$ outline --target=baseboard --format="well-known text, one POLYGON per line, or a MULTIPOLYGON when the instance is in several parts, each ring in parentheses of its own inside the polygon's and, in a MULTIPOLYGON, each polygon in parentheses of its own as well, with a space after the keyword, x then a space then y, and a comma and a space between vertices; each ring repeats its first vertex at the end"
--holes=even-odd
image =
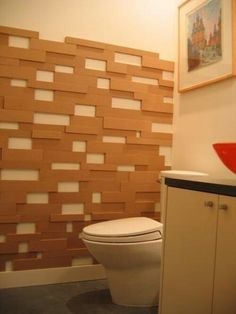
POLYGON ((79 266, 67 267, 44 269, 31 270, 17 271, 12 271, 0 272, 0 289, 5 288, 20 287, 40 285, 61 283, 79 281, 95 280, 107 278, 106 277, 104 269, 101 265, 97 265, 79 266))

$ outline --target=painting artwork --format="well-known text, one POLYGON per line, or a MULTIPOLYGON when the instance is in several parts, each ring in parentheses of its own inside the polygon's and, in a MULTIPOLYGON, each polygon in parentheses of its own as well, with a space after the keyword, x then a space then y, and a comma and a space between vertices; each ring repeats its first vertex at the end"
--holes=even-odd
POLYGON ((217 62, 222 59, 222 14, 221 0, 211 0, 209 1, 205 1, 203 5, 188 13, 186 21, 187 23, 186 32, 187 30, 187 47, 188 51, 187 52, 188 72, 204 67, 217 62))

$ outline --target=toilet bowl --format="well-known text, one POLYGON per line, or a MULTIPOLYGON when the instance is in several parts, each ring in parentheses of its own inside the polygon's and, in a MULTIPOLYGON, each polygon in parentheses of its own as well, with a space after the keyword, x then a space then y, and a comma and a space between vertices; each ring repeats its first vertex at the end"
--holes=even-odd
POLYGON ((144 217, 134 217, 114 220, 93 224, 84 228, 82 234, 82 239, 90 252, 98 262, 104 265, 113 302, 120 305, 133 306, 152 306, 158 304, 159 292, 160 270, 162 235, 162 224, 152 219, 144 217))

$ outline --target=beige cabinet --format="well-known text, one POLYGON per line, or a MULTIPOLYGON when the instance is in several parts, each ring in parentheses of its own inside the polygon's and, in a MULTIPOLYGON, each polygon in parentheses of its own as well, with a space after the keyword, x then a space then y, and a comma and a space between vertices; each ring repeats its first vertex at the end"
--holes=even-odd
POLYGON ((168 187, 164 219, 165 226, 164 230, 163 253, 159 314, 236 314, 236 198, 232 197, 172 187, 168 187))

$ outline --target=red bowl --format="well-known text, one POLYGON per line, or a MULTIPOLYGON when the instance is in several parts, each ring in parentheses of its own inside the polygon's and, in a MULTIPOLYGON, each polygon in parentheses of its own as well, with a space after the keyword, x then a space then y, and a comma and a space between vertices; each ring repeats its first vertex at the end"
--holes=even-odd
POLYGON ((217 154, 225 166, 233 172, 236 173, 236 143, 214 143, 213 146, 217 154))

